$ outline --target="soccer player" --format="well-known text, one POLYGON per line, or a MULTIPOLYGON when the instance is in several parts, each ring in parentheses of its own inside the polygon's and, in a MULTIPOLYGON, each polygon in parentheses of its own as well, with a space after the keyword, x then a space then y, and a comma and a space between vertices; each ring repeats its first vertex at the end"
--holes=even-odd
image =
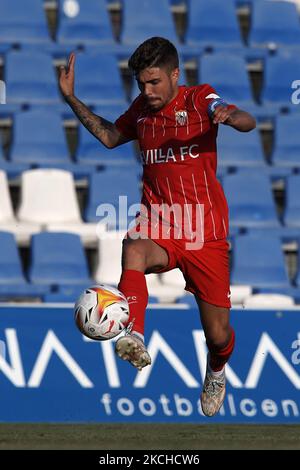
POLYGON ((139 86, 140 94, 133 102, 127 111, 113 123, 92 113, 74 94, 74 72, 75 54, 71 54, 67 69, 62 67, 60 73, 60 88, 66 100, 85 127, 106 147, 112 148, 133 140, 138 140, 143 164, 143 190, 141 210, 134 229, 129 231, 123 242, 121 279, 118 287, 127 296, 130 306, 130 318, 131 330, 116 342, 116 353, 140 370, 152 362, 144 344, 144 320, 148 297, 145 274, 163 272, 176 268, 181 270, 186 282, 186 289, 194 294, 197 301, 208 348, 207 367, 201 398, 202 411, 206 416, 214 416, 219 410, 225 398, 225 366, 234 348, 234 331, 230 325, 230 291, 228 245, 226 238, 228 234, 228 208, 222 188, 216 177, 217 159, 216 137, 219 124, 229 125, 238 131, 247 132, 255 128, 255 119, 249 114, 228 103, 208 84, 189 87, 178 85, 179 73, 179 63, 177 49, 166 39, 154 36, 141 44, 129 59, 129 65, 139 86))

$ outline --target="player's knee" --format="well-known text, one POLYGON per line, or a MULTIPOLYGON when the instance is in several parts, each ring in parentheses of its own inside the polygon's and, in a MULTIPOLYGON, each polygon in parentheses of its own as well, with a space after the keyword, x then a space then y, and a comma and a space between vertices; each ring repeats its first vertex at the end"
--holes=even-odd
POLYGON ((146 267, 146 254, 145 249, 143 246, 142 240, 130 240, 124 239, 123 241, 122 262, 125 267, 134 269, 138 266, 139 267, 146 267))
POLYGON ((216 325, 212 328, 211 328, 209 332, 207 332, 206 339, 208 345, 213 347, 216 349, 221 349, 225 348, 230 340, 231 335, 231 331, 229 325, 216 325))

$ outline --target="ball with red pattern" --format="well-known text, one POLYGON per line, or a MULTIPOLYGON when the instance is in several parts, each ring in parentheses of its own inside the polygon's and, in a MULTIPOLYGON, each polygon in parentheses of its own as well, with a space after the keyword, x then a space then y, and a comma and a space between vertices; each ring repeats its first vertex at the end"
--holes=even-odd
POLYGON ((78 299, 75 305, 75 322, 81 333, 90 338, 96 340, 105 340, 113 338, 122 332, 128 323, 129 315, 129 307, 125 296, 117 289, 108 285, 103 284, 101 285, 93 286, 85 290, 78 299))

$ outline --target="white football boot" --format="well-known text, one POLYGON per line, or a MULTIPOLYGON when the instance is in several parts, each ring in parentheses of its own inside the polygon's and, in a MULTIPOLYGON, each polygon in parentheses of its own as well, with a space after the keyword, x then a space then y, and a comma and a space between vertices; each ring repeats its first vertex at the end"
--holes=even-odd
POLYGON ((207 365, 206 374, 201 395, 201 405, 204 415, 211 417, 215 415, 220 409, 223 403, 225 396, 226 387, 225 370, 225 366, 221 373, 216 376, 211 373, 208 366, 209 356, 207 360, 207 365))
POLYGON ((118 339, 116 343, 115 348, 116 353, 121 359, 129 361, 130 363, 140 371, 146 366, 151 364, 151 359, 149 354, 146 349, 145 345, 141 338, 133 333, 130 333, 118 339))

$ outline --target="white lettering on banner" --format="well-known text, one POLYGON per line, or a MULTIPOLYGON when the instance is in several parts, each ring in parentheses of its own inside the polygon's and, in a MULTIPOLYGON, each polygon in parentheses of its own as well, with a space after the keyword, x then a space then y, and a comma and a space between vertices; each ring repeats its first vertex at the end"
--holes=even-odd
POLYGON ((196 150, 200 147, 197 143, 190 146, 182 146, 176 149, 170 147, 164 151, 162 148, 154 149, 149 149, 141 151, 141 159, 144 165, 158 163, 165 163, 169 161, 177 162, 178 161, 185 161, 186 157, 193 158, 198 158, 201 154, 196 150))
POLYGON ((245 388, 256 388, 258 383, 265 364, 265 362, 269 354, 271 355, 277 364, 295 387, 295 388, 300 389, 300 377, 293 368, 270 337, 265 331, 262 335, 254 357, 245 383, 245 388))
POLYGON ((191 401, 185 398, 181 397, 177 394, 174 394, 174 398, 176 407, 176 409, 178 416, 190 416, 193 412, 193 407, 191 401))
POLYGON ((291 346, 292 349, 296 349, 296 351, 294 351, 292 355, 291 360, 294 365, 299 365, 300 363, 300 334, 298 331, 298 339, 293 341, 292 345, 291 346))
POLYGON ((193 388, 198 388, 200 385, 190 372, 164 339, 158 331, 154 330, 149 342, 147 349, 152 360, 151 365, 139 372, 134 382, 134 387, 138 388, 142 388, 146 386, 156 361, 159 352, 163 354, 165 358, 181 378, 188 387, 193 388))
POLYGON ((242 399, 240 403, 240 409, 243 415, 248 417, 252 417, 256 415, 257 414, 257 410, 255 402, 251 399, 242 399))
MULTIPOLYGON (((139 412, 144 416, 154 416, 162 412, 166 416, 172 416, 189 417, 196 414, 204 416, 201 408, 200 399, 195 402, 188 398, 175 393, 169 397, 162 393, 156 402, 154 398, 150 399, 145 397, 136 400, 133 398, 121 397, 112 399, 110 393, 104 393, 100 400, 104 408, 104 413, 108 416, 116 416, 116 414, 123 416, 132 416, 139 412)), ((257 401, 247 397, 241 398, 235 398, 234 395, 229 393, 226 396, 220 412, 220 416, 244 416, 248 418, 253 418, 261 411, 263 415, 269 418, 273 418, 279 415, 296 418, 298 423, 299 413, 299 409, 297 404, 294 400, 284 399, 277 402, 268 398, 257 401)))
POLYGON ((167 395, 161 394, 163 395, 160 395, 159 403, 162 405, 163 411, 166 416, 172 416, 173 414, 173 412, 169 409, 169 405, 170 401, 166 396, 167 395))
POLYGON ((299 416, 299 413, 297 405, 294 400, 289 400, 285 399, 287 400, 282 400, 281 402, 284 416, 290 417, 289 408, 290 406, 292 413, 293 411, 293 416, 299 416))
POLYGON ((156 406, 153 400, 148 398, 144 398, 139 401, 139 408, 143 415, 147 416, 151 416, 155 415, 156 411, 156 406))
POLYGON ((274 417, 278 415, 278 409, 277 405, 273 400, 269 399, 266 399, 262 401, 261 407, 264 414, 269 417, 274 417))
POLYGON ((111 395, 107 393, 104 393, 100 401, 104 406, 106 415, 110 415, 112 414, 111 405, 111 395))
POLYGON ((24 372, 22 362, 16 330, 14 329, 5 329, 6 342, 8 354, 11 362, 10 366, 2 355, 0 357, 0 369, 7 378, 17 387, 26 387, 24 372))
POLYGON ((237 414, 235 405, 232 395, 230 395, 227 400, 231 415, 236 416, 237 414))
POLYGON ((129 416, 133 415, 134 411, 134 406, 131 400, 128 399, 124 397, 123 397, 118 400, 117 405, 118 410, 121 414, 125 416, 129 416))
MULTIPOLYGON (((228 364, 226 368, 226 377, 231 386, 236 389, 253 389, 257 387, 265 366, 266 361, 269 355, 296 389, 300 389, 300 377, 295 369, 266 332, 263 332, 253 356, 249 371, 245 371, 246 380, 244 384, 228 364)), ((49 330, 46 335, 39 351, 29 378, 28 387, 34 388, 39 387, 46 372, 53 353, 55 353, 82 388, 93 388, 94 384, 84 372, 52 330, 49 330)), ((197 370, 194 376, 166 340, 158 331, 154 330, 148 344, 148 349, 152 359, 152 365, 137 373, 132 385, 136 388, 143 388, 147 386, 151 374, 155 374, 157 362, 163 357, 188 388, 200 388, 197 370)), ((15 387, 26 387, 25 375, 16 329, 5 329, 5 341, 6 357, 0 354, 0 370, 15 387)), ((121 365, 117 360, 114 351, 114 341, 99 342, 105 368, 102 374, 104 381, 106 376, 109 387, 116 389, 122 387, 119 371, 121 365)), ((201 377, 203 382, 205 376, 207 348, 204 334, 202 330, 192 330, 196 356, 201 377)), ((172 414, 166 397, 162 394, 161 403, 167 416, 172 414)), ((232 416, 236 413, 233 403, 229 401, 228 405, 232 411, 232 416)), ((96 343, 83 337, 84 341, 96 343)), ((299 347, 297 339, 293 345, 299 347)))
POLYGON ((45 373, 53 352, 55 352, 74 377, 83 388, 92 388, 94 385, 59 340, 53 331, 49 330, 45 338, 28 382, 28 387, 34 388, 39 387, 45 373))

